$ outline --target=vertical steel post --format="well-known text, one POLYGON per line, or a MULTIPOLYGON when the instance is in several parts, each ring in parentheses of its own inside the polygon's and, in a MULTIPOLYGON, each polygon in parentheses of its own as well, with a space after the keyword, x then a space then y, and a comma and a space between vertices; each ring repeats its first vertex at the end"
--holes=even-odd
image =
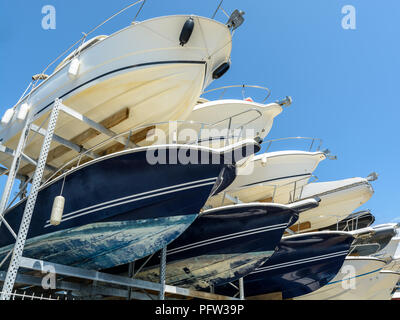
MULTIPOLYGON (((133 279, 135 275, 135 261, 134 261, 130 263, 129 262, 128 277, 132 279, 133 279)), ((128 295, 127 300, 131 300, 132 298, 132 287, 128 287, 128 295)))
POLYGON ((160 282, 161 286, 159 294, 159 300, 165 300, 165 287, 166 269, 166 258, 167 250, 165 246, 161 251, 160 268, 160 282))
POLYGON ((0 297, 1 300, 9 300, 15 281, 19 267, 25 243, 36 201, 43 175, 47 159, 59 112, 60 100, 56 99, 52 110, 43 143, 41 149, 40 154, 32 183, 32 187, 27 200, 22 219, 17 239, 14 248, 11 260, 4 283, 2 293, 0 297))
MULTIPOLYGON (((24 148, 30 129, 30 118, 28 115, 25 125, 21 134, 17 148, 15 151, 14 156, 11 167, 10 167, 7 180, 4 189, 0 203, 0 214, 3 218, 4 212, 7 206, 17 173, 20 163, 23 148, 24 148)), ((0 218, 0 226, 2 221, 0 218)))
POLYGON ((244 293, 244 283, 243 278, 240 278, 239 281, 239 294, 240 300, 245 300, 244 293))

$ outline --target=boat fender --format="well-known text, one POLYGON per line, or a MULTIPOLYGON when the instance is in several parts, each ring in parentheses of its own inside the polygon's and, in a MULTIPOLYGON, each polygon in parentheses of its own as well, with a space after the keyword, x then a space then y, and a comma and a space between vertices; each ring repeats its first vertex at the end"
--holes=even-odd
POLYGON ((80 62, 78 58, 74 58, 71 62, 68 70, 68 74, 71 79, 76 78, 78 74, 80 65, 80 62))
POLYGON ((63 211, 64 210, 65 198, 62 196, 56 196, 54 200, 51 214, 50 223, 51 225, 55 226, 59 225, 62 219, 63 211))
POLYGON ((222 64, 217 68, 215 69, 212 76, 213 76, 213 79, 218 79, 224 75, 229 69, 230 67, 230 63, 228 62, 226 62, 222 64))
POLYGON ((17 119, 21 121, 24 121, 26 118, 30 108, 30 105, 26 103, 23 103, 20 108, 17 114, 17 119))
POLYGON ((194 21, 192 17, 189 17, 185 22, 181 31, 179 39, 181 47, 182 46, 184 46, 189 40, 193 31, 194 27, 194 21))
POLYGON ((267 164, 267 156, 268 155, 264 154, 261 159, 261 164, 264 168, 267 164))
POLYGON ((7 110, 6 111, 3 116, 1 120, 1 124, 4 125, 6 125, 12 120, 14 113, 15 110, 12 108, 11 108, 7 110))

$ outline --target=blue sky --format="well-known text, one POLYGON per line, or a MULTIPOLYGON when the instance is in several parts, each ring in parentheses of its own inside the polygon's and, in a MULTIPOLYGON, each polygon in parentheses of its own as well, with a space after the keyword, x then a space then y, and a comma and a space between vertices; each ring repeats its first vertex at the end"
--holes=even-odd
MULTIPOLYGON (((371 209, 376 218, 376 223, 400 221, 400 215, 395 202, 399 194, 400 171, 397 166, 400 153, 398 146, 400 109, 396 98, 399 90, 398 78, 400 69, 398 31, 400 27, 400 2, 396 0, 309 0, 249 1, 225 0, 222 7, 230 13, 237 8, 244 10, 246 22, 234 34, 231 70, 209 88, 233 84, 254 84, 269 87, 272 91, 272 101, 289 95, 293 97, 294 104, 277 117, 268 139, 292 136, 304 136, 322 138, 325 146, 338 156, 338 161, 323 161, 315 172, 321 182, 359 176, 365 177, 374 170, 379 174, 379 179, 372 183, 376 194, 362 207, 371 209), (344 30, 341 25, 342 16, 341 10, 344 5, 353 5, 356 10, 356 30, 344 30)), ((29 83, 32 75, 41 72, 46 65, 79 38, 82 32, 86 32, 132 1, 124 0, 105 1, 49 0, 0 0, 0 113, 13 106, 29 83), (45 30, 41 28, 42 12, 43 5, 53 5, 56 9, 56 30, 45 30)), ((174 14, 194 14, 211 17, 220 0, 187 1, 175 0, 147 0, 138 20, 143 20, 156 16, 174 14)), ((130 9, 104 26, 97 34, 109 34, 129 24, 136 13, 136 9, 130 9)), ((216 18, 224 23, 227 19, 220 12, 216 18)))

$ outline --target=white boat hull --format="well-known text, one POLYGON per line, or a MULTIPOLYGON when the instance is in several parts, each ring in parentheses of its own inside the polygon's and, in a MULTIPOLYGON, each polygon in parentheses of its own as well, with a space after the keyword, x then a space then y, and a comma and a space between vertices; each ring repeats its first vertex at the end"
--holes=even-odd
MULTIPOLYGON (((72 78, 67 74, 71 62, 66 62, 16 106, 16 111, 13 118, 7 126, 2 128, 0 135, 0 142, 15 150, 23 123, 15 118, 22 103, 28 103, 37 125, 41 124, 47 111, 56 98, 62 98, 64 104, 95 121, 99 122, 121 110, 128 109, 129 113, 128 117, 111 129, 115 132, 120 133, 145 123, 171 120, 186 119, 203 90, 212 80, 212 72, 221 64, 229 60, 231 49, 231 36, 227 26, 208 18, 194 17, 195 25, 191 38, 185 46, 179 46, 179 37, 182 27, 188 16, 171 16, 152 19, 132 25, 113 34, 83 51, 78 57, 80 63, 78 75, 72 78)), ((71 139, 89 127, 60 112, 57 124, 56 134, 66 139, 71 139)), ((37 136, 25 150, 28 156, 37 157, 41 139, 37 136)), ((89 148, 105 138, 102 134, 86 142, 84 146, 89 148)), ((52 164, 56 166, 70 158, 75 152, 70 152, 62 157, 58 157, 52 164)), ((9 166, 11 158, 1 155, 0 160, 4 165, 9 166)))
MULTIPOLYGON (((287 204, 293 195, 294 185, 296 181, 296 188, 306 185, 313 172, 317 167, 320 161, 326 159, 325 153, 319 152, 287 151, 280 151, 257 155, 243 166, 238 168, 236 178, 226 191, 230 196, 237 197, 240 201, 247 202, 263 201, 287 204)), ((233 203, 221 193, 210 198, 207 204, 214 207, 218 207, 222 205, 223 200, 225 205, 233 203)))
POLYGON ((386 270, 382 270, 384 271, 379 272, 378 278, 375 285, 371 286, 368 294, 365 298, 368 300, 391 300, 393 290, 400 279, 400 273, 386 270))
POLYGON ((297 223, 291 229, 297 232, 307 232, 312 230, 316 230, 333 225, 347 217, 356 209, 370 199, 373 194, 373 188, 365 178, 353 178, 343 180, 319 183, 312 183, 305 186, 297 199, 303 199, 318 196, 321 200, 318 207, 307 211, 301 214, 297 223))
POLYGON ((223 100, 209 101, 197 104, 187 119, 197 124, 191 126, 195 131, 200 140, 201 145, 218 148, 225 145, 236 142, 241 139, 259 137, 263 139, 267 136, 272 127, 275 117, 281 113, 283 109, 282 106, 276 103, 262 104, 250 101, 233 99, 225 99, 223 100), (208 124, 203 127, 200 124, 208 124))
POLYGON ((294 298, 297 300, 367 300, 372 298, 375 294, 375 290, 381 290, 389 282, 394 278, 390 277, 381 276, 380 272, 386 265, 385 261, 370 257, 347 257, 341 269, 336 276, 336 277, 323 287, 309 294, 294 298), (387 278, 381 283, 383 278, 387 278))

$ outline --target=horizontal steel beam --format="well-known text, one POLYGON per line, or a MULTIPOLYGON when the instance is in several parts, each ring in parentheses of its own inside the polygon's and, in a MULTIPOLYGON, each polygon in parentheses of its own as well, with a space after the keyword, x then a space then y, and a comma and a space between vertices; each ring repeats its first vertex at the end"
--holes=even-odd
MULTIPOLYGON (((42 271, 44 266, 53 266, 55 274, 80 278, 95 281, 135 288, 154 291, 158 292, 162 289, 161 284, 137 279, 133 279, 121 276, 103 273, 102 272, 84 269, 62 265, 25 257, 21 257, 20 267, 26 268, 38 271, 42 271)), ((197 291, 189 289, 166 285, 165 288, 165 293, 175 294, 181 296, 193 297, 202 299, 217 300, 239 300, 235 298, 209 293, 197 291)))
POLYGON ((230 194, 226 193, 225 194, 225 198, 231 201, 236 204, 241 204, 244 202, 240 201, 240 199, 239 198, 231 196, 230 194))
MULTIPOLYGON (((77 151, 75 152, 82 153, 87 152, 86 154, 88 156, 92 158, 93 159, 98 158, 98 155, 97 155, 92 152, 88 152, 86 151, 88 150, 74 143, 55 134, 53 136, 53 140, 67 147, 72 150, 77 151)), ((31 130, 43 136, 45 136, 46 132, 46 130, 34 124, 31 124, 31 130)))
MULTIPOLYGON (((80 297, 88 298, 93 297, 97 295, 118 297, 122 298, 126 298, 128 295, 128 290, 121 289, 117 288, 112 288, 103 286, 85 285, 80 284, 75 282, 71 282, 62 280, 57 280, 53 289, 61 290, 72 291, 80 297)), ((43 278, 38 277, 30 275, 22 274, 18 274, 16 279, 16 283, 23 285, 38 287, 43 288, 43 278)), ((131 292, 131 299, 146 300, 156 299, 157 297, 153 295, 148 295, 144 293, 138 292, 131 292)), ((4 281, 6 276, 6 272, 2 271, 4 272, 0 272, 0 281, 4 281)), ((35 291, 32 287, 31 290, 35 291)))
MULTIPOLYGON (((23 181, 27 180, 29 177, 19 174, 17 174, 16 177, 18 180, 23 181)), ((6 174, 8 174, 9 170, 9 169, 1 167, 0 168, 0 176, 6 174)))
MULTIPOLYGON (((15 155, 15 151, 14 150, 3 145, 0 145, 0 152, 8 155, 12 157, 16 156, 15 155)), ((21 152, 21 155, 24 160, 25 161, 35 166, 36 166, 37 162, 37 159, 32 158, 28 156, 21 152)), ((58 170, 54 167, 46 164, 46 170, 54 172, 58 170)))
POLYGON ((74 118, 75 118, 85 123, 94 129, 110 137, 111 138, 115 138, 115 140, 123 144, 124 145, 135 146, 132 142, 125 138, 121 137, 116 137, 118 133, 112 132, 114 131, 108 129, 102 125, 88 118, 76 111, 68 107, 63 104, 60 105, 60 110, 74 118))

